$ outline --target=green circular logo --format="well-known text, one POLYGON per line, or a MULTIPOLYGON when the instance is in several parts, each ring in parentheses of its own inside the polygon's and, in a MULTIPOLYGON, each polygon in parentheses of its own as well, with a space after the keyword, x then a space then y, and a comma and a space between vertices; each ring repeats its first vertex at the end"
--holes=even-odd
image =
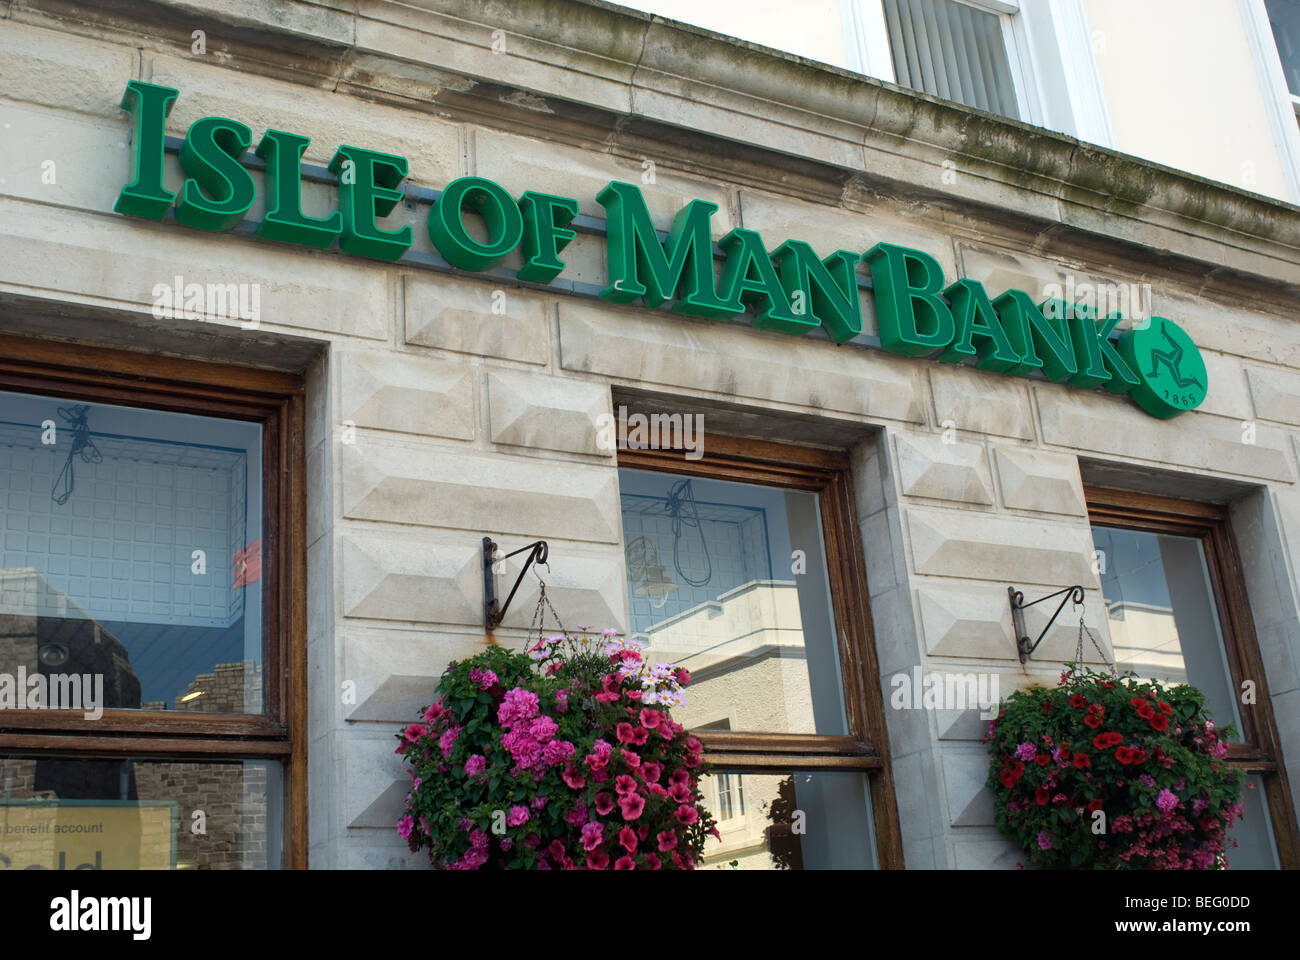
POLYGON ((1140 382, 1129 391, 1135 402, 1147 412, 1155 417, 1167 419, 1199 406, 1206 396, 1208 385, 1206 368, 1198 348, 1184 330, 1169 319, 1154 317, 1124 332, 1118 343, 1118 351, 1140 382))

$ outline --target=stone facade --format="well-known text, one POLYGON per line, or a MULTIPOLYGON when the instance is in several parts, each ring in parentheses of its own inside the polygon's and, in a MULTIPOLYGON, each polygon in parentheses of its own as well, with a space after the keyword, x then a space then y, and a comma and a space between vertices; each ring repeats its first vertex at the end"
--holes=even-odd
MULTIPOLYGON (((1083 492, 1084 481, 1230 503, 1290 782, 1300 783, 1300 495, 1296 474, 1300 424, 1300 210, 892 87, 602 5, 570 2, 574 17, 546 17, 539 2, 498 10, 455 1, 240 5, 155 3, 150 22, 57 0, 0 3, 1 114, 11 173, 0 188, 0 331, 304 370, 308 396, 308 736, 310 861, 314 867, 421 867, 394 832, 408 782, 391 737, 427 703, 441 669, 483 645, 480 540, 487 534, 507 549, 542 538, 551 544, 550 598, 570 623, 628 626, 616 458, 596 443, 597 418, 623 397, 706 414, 706 428, 849 450, 882 683, 914 667, 998 673, 1003 695, 1030 682, 1051 682, 1074 651, 1074 623, 1058 623, 1028 665, 1017 659, 1005 587, 1036 595, 1078 582, 1087 588, 1086 617, 1109 643, 1083 492), (111 209, 128 172, 127 119, 117 106, 126 81, 141 78, 182 90, 166 130, 179 138, 193 119, 212 114, 311 136, 307 162, 325 163, 339 143, 359 144, 408 156, 411 183, 436 190, 460 174, 491 176, 509 191, 548 190, 578 198, 583 215, 603 216, 593 196, 611 178, 640 182, 645 158, 655 161, 655 181, 642 187, 659 229, 692 197, 716 201, 715 238, 737 224, 761 231, 770 247, 791 236, 826 254, 888 240, 931 252, 949 276, 1035 291, 1072 277, 1151 285, 1153 313, 1177 320, 1202 348, 1213 385, 1204 408, 1166 422, 1150 418, 1122 397, 891 355, 876 348, 871 296, 864 294, 864 341, 841 345, 603 302, 589 295, 606 275, 599 244, 584 235, 565 254, 567 287, 517 285, 510 270, 478 276, 438 268, 416 210, 398 207, 389 223, 416 223, 416 257, 393 264, 119 217, 111 209), (152 288, 180 273, 187 281, 258 284, 262 323, 248 331, 235 319, 155 320, 152 288), (207 30, 208 55, 190 54, 193 29, 207 30), (42 184, 42 161, 56 160, 57 182, 42 184), (492 31, 505 31, 505 53, 492 53, 492 31)), ((906 866, 920 868, 1013 866, 1017 856, 993 829, 979 719, 967 714, 885 710, 906 866)), ((520 641, 538 592, 529 576, 496 639, 520 641)), ((256 818, 232 796, 229 815, 256 818)))

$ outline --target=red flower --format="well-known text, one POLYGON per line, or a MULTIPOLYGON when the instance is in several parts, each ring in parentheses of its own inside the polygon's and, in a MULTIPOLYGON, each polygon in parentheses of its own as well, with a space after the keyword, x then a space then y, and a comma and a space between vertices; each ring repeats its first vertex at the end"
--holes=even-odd
POLYGON ((1073 707, 1082 707, 1087 703, 1086 698, 1081 695, 1076 693, 1071 695, 1069 698, 1069 704, 1073 707))
POLYGON ((1101 714, 1089 713, 1084 719, 1085 724, 1094 729, 1101 726, 1104 721, 1101 714))
POLYGON ((1000 774, 999 779, 1005 788, 1010 789, 1014 787, 1018 779, 1012 771, 1004 769, 1000 774))
POLYGON ((1042 707, 1044 714, 1050 714, 1052 710, 1052 702, 1049 700, 1044 700, 1042 707))
POLYGON ((1157 731, 1164 731, 1168 729, 1169 723, 1168 717, 1158 714, 1149 718, 1150 726, 1157 731))
POLYGON ((1144 702, 1137 710, 1138 715, 1144 719, 1150 720, 1156 713, 1155 708, 1151 706, 1149 702, 1144 702))
POLYGON ((1073 759, 1073 764, 1075 768, 1081 770, 1090 767, 1090 758, 1087 754, 1080 752, 1074 754, 1073 759))
POLYGON ((1139 709, 1146 705, 1146 700, 1140 696, 1135 698, 1131 698, 1130 702, 1132 706, 1139 709))
POLYGON ((1100 686, 1105 689, 1115 689, 1115 684, 1110 681, 1101 681, 1100 686))
POLYGON ((1039 766, 1046 766, 1051 760, 1050 755, 1040 753, 1035 758, 1035 763, 1039 766))
POLYGON ((1171 716, 1173 712, 1173 708, 1168 703, 1161 701, 1157 701, 1157 709, 1166 716, 1171 716))
POLYGON ((1123 736, 1116 732, 1111 731, 1100 734, 1093 738, 1093 746, 1099 750, 1107 750, 1111 747, 1123 742, 1123 736))
POLYGON ((1046 805, 1050 800, 1051 795, 1049 789, 1039 786, 1035 791, 1035 800, 1038 805, 1046 805))
POLYGON ((1090 811, 1097 811, 1102 809, 1103 803, 1100 798, 1094 798, 1088 803, 1087 808, 1090 811))

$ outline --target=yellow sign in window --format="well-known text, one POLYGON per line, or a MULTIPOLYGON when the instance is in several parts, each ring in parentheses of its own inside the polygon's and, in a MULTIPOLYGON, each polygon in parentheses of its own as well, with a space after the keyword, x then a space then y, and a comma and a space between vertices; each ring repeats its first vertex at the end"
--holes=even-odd
POLYGON ((106 870, 175 869, 177 804, 167 801, 24 800, 20 801, 0 801, 0 870, 42 869, 59 870, 106 870))

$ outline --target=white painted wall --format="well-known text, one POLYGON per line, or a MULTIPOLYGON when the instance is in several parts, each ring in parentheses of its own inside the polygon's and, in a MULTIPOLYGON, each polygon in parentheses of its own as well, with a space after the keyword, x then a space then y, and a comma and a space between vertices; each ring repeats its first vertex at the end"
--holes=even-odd
POLYGON ((1085 0, 1117 150, 1276 198, 1288 199, 1285 178, 1237 0, 1085 0))

